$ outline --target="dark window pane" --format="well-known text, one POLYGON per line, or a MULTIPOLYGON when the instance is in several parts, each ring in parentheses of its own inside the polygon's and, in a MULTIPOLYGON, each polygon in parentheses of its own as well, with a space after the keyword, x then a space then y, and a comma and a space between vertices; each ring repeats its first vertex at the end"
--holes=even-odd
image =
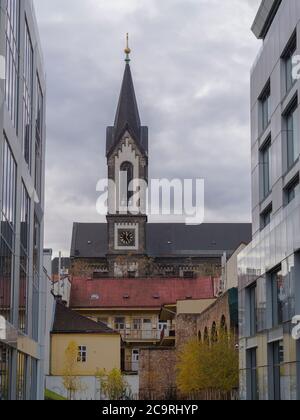
POLYGON ((19 0, 7 0, 6 7, 6 70, 5 93, 5 99, 13 125, 17 130, 18 106, 18 90, 19 68, 19 0))

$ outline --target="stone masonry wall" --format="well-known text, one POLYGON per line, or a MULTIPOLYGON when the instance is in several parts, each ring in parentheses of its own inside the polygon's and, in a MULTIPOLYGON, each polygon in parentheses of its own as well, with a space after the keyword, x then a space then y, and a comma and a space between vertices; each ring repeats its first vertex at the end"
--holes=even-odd
POLYGON ((176 352, 174 348, 149 348, 140 350, 140 399, 145 400, 172 400, 176 398, 176 352))

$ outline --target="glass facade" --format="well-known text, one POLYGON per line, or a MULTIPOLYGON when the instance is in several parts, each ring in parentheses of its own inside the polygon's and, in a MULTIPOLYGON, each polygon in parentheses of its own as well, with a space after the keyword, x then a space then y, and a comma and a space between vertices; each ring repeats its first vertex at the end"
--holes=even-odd
POLYGON ((30 199, 28 193, 24 184, 22 182, 21 203, 21 224, 20 247, 20 271, 19 294, 19 328, 22 332, 27 333, 28 325, 27 315, 28 309, 28 297, 29 275, 29 250, 30 228, 30 199))
POLYGON ((24 353, 18 352, 17 359, 17 382, 16 399, 19 401, 26 400, 27 398, 26 392, 27 386, 27 357, 24 353))
POLYGON ((41 88, 40 81, 37 74, 37 81, 36 85, 37 89, 36 96, 37 100, 36 111, 36 120, 35 143, 35 189, 40 200, 41 198, 42 172, 43 166, 42 168, 43 150, 42 146, 43 144, 43 114, 44 104, 43 93, 41 88))
POLYGON ((271 178, 270 167, 270 156, 271 144, 269 140, 266 145, 264 147, 261 152, 262 168, 262 198, 266 198, 269 195, 270 191, 270 182, 271 178))
POLYGON ((3 316, 7 321, 11 321, 11 314, 13 285, 14 263, 15 232, 16 226, 16 163, 6 138, 4 138, 3 149, 3 160, 1 173, 2 179, 2 206, 0 218, 1 223, 0 238, 0 316, 3 316))
POLYGON ((268 82, 267 86, 262 94, 260 98, 261 108, 261 124, 262 132, 264 132, 268 126, 270 122, 270 96, 271 92, 270 91, 270 82, 268 82))
POLYGON ((292 38, 288 45, 283 57, 284 61, 285 69, 285 86, 286 92, 289 92, 293 86, 295 82, 293 78, 293 58, 295 54, 297 47, 297 34, 295 33, 292 38))
POLYGON ((44 98, 45 94, 45 80, 42 55, 32 0, 2 0, 1 7, 0 44, 0 55, 6 58, 5 77, 3 88, 5 95, 4 105, 0 110, 0 322, 0 400, 16 400, 39 399, 44 397, 43 382, 43 358, 33 359, 32 354, 40 355, 39 348, 44 345, 44 335, 41 328, 45 323, 45 306, 46 278, 42 268, 42 251, 44 208, 44 190, 45 110, 44 98))
POLYGON ((27 22, 26 20, 25 39, 24 54, 23 95, 23 152, 25 160, 31 169, 32 134, 32 106, 33 84, 33 50, 31 38, 27 22))
MULTIPOLYGON (((300 82, 292 79, 292 58, 296 50, 300 12, 294 8, 292 2, 281 2, 270 27, 265 41, 251 72, 251 124, 252 176, 252 209, 253 231, 252 241, 238 257, 239 286, 240 363, 240 399, 261 400, 293 400, 300 399, 300 343, 293 339, 292 332, 294 327, 293 318, 300 315, 300 195, 298 186, 300 169, 299 154, 299 132, 298 128, 300 113, 298 102, 300 82)), ((261 8, 255 21, 262 24, 266 18, 261 8)))
POLYGON ((19 63, 19 0, 6 0, 6 24, 6 69, 5 92, 5 99, 13 125, 17 130, 18 107, 19 63))
POLYGON ((11 364, 11 352, 9 347, 4 344, 3 345, 0 341, 0 401, 3 400, 9 400, 10 386, 11 364))
POLYGON ((298 112, 297 108, 293 108, 286 117, 287 133, 287 165, 288 169, 292 167, 299 156, 299 148, 298 125, 298 112))

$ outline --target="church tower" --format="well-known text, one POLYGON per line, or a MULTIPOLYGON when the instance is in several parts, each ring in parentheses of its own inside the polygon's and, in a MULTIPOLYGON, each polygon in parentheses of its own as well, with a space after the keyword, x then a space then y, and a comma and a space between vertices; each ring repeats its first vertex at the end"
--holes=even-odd
POLYGON ((127 37, 127 46, 125 50, 126 58, 124 75, 114 125, 107 128, 107 136, 106 151, 108 170, 109 187, 108 192, 108 213, 107 217, 108 229, 108 259, 110 275, 116 277, 133 276, 141 276, 145 274, 143 269, 146 255, 146 225, 147 221, 146 208, 146 191, 148 180, 148 128, 141 125, 130 65, 130 55, 131 51, 128 44, 128 34, 127 37))

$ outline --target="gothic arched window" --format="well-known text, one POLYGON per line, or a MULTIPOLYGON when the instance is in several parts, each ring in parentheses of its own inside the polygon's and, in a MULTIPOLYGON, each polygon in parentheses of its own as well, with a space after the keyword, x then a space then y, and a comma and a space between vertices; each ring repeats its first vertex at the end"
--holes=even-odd
POLYGON ((132 182, 134 178, 134 168, 132 163, 128 162, 123 162, 120 168, 121 175, 120 190, 121 205, 125 207, 129 207, 130 201, 133 195, 133 192, 129 190, 130 185, 132 182))
POLYGON ((216 343, 218 340, 217 326, 215 322, 212 324, 211 335, 211 341, 212 343, 216 343))
POLYGON ((204 343, 209 344, 209 334, 207 326, 204 331, 204 343))
POLYGON ((223 315, 221 319, 220 328, 221 332, 227 335, 228 331, 226 320, 226 317, 223 315))

